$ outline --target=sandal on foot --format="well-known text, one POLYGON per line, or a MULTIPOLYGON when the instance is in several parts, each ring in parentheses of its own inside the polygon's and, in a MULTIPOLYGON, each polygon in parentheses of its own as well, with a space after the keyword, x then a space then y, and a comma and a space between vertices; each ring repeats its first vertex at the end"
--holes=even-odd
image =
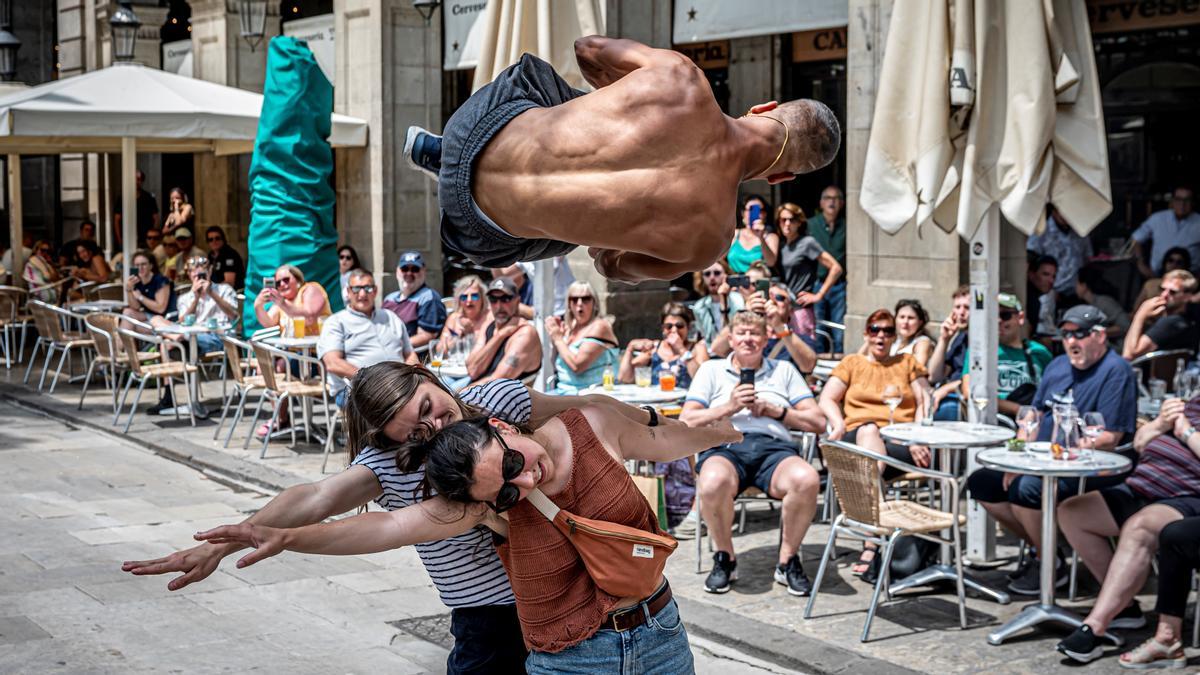
POLYGON ((1133 669, 1185 668, 1187 664, 1187 658, 1180 641, 1176 641, 1170 645, 1164 645, 1152 637, 1134 649, 1121 655, 1118 662, 1122 668, 1133 669))
POLYGON ((875 549, 864 549, 860 555, 857 561, 851 568, 852 576, 861 577, 868 572, 875 557, 879 552, 875 549))

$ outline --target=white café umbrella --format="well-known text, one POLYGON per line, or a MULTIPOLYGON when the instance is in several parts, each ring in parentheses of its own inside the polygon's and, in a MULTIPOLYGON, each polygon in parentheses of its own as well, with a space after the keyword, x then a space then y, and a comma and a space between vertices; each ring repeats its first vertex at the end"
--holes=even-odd
MULTIPOLYGON (((178 75, 140 65, 124 63, 31 87, 0 97, 0 152, 13 158, 22 154, 101 153, 122 153, 123 237, 125 261, 131 257, 136 237, 136 201, 134 178, 136 152, 211 152, 221 155, 252 152, 262 101, 261 94, 178 75)), ((367 122, 333 113, 330 143, 336 147, 366 145, 367 122)), ((14 241, 20 242, 20 209, 12 208, 14 241)), ((10 160, 10 181, 14 181, 12 167, 20 164, 10 160)))
MULTIPOLYGON (((988 383, 991 402, 985 418, 994 416, 997 340, 995 332, 998 273, 998 249, 999 213, 1027 235, 1044 228, 1044 206, 1051 201, 1078 233, 1085 236, 1112 210, 1104 123, 1085 0, 965 0, 957 2, 898 2, 894 6, 879 84, 859 204, 880 227, 892 234, 909 222, 919 226, 931 221, 970 240, 970 279, 973 296, 970 339, 972 381, 988 383)), ((973 555, 989 544, 968 540, 973 555)))

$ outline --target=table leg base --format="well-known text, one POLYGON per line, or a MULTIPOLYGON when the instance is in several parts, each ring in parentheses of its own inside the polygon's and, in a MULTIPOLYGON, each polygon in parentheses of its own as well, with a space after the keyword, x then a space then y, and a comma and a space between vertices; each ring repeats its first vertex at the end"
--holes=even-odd
MULTIPOLYGON (((942 581, 954 581, 957 576, 954 566, 938 564, 927 568, 895 582, 890 585, 889 589, 890 593, 897 593, 911 588, 925 586, 942 581)), ((1009 604, 1010 596, 1005 592, 996 590, 984 585, 965 573, 963 579, 965 588, 970 589, 1000 604, 1009 604)))
POLYGON ((1026 607, 1015 617, 1000 628, 988 635, 987 640, 989 644, 998 645, 1014 635, 1034 626, 1047 622, 1051 622, 1063 625, 1073 629, 1079 627, 1082 623, 1082 618, 1072 612, 1055 605, 1045 605, 1037 603, 1026 607))

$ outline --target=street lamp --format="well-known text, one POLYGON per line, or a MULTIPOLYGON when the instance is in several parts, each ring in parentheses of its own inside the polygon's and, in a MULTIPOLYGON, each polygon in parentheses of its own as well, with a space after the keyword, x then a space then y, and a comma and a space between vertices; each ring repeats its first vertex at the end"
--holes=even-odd
POLYGON ((237 2, 241 35, 253 52, 265 36, 265 26, 268 0, 239 0, 237 2))
POLYGON ((432 16, 441 3, 440 0, 413 0, 412 4, 424 19, 427 26, 430 25, 432 16))
POLYGON ((128 2, 121 2, 109 21, 112 34, 113 59, 117 62, 128 62, 133 61, 138 30, 141 24, 128 2))
POLYGON ((11 13, 11 0, 0 0, 0 80, 11 81, 16 77, 16 55, 21 45, 21 41, 10 31, 12 26, 11 13))

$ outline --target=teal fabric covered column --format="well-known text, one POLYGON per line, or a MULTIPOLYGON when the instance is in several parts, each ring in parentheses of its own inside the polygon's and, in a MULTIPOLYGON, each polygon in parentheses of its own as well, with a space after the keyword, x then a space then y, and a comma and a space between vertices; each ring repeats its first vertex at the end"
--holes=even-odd
POLYGON ((250 170, 251 222, 249 231, 244 322, 247 334, 261 327, 255 316, 253 301, 262 290, 264 276, 271 276, 280 264, 294 264, 303 270, 306 281, 316 281, 325 288, 334 312, 342 308, 334 212, 335 193, 331 185, 333 157, 329 139, 334 91, 305 42, 289 37, 275 37, 269 44, 263 102, 250 170))

